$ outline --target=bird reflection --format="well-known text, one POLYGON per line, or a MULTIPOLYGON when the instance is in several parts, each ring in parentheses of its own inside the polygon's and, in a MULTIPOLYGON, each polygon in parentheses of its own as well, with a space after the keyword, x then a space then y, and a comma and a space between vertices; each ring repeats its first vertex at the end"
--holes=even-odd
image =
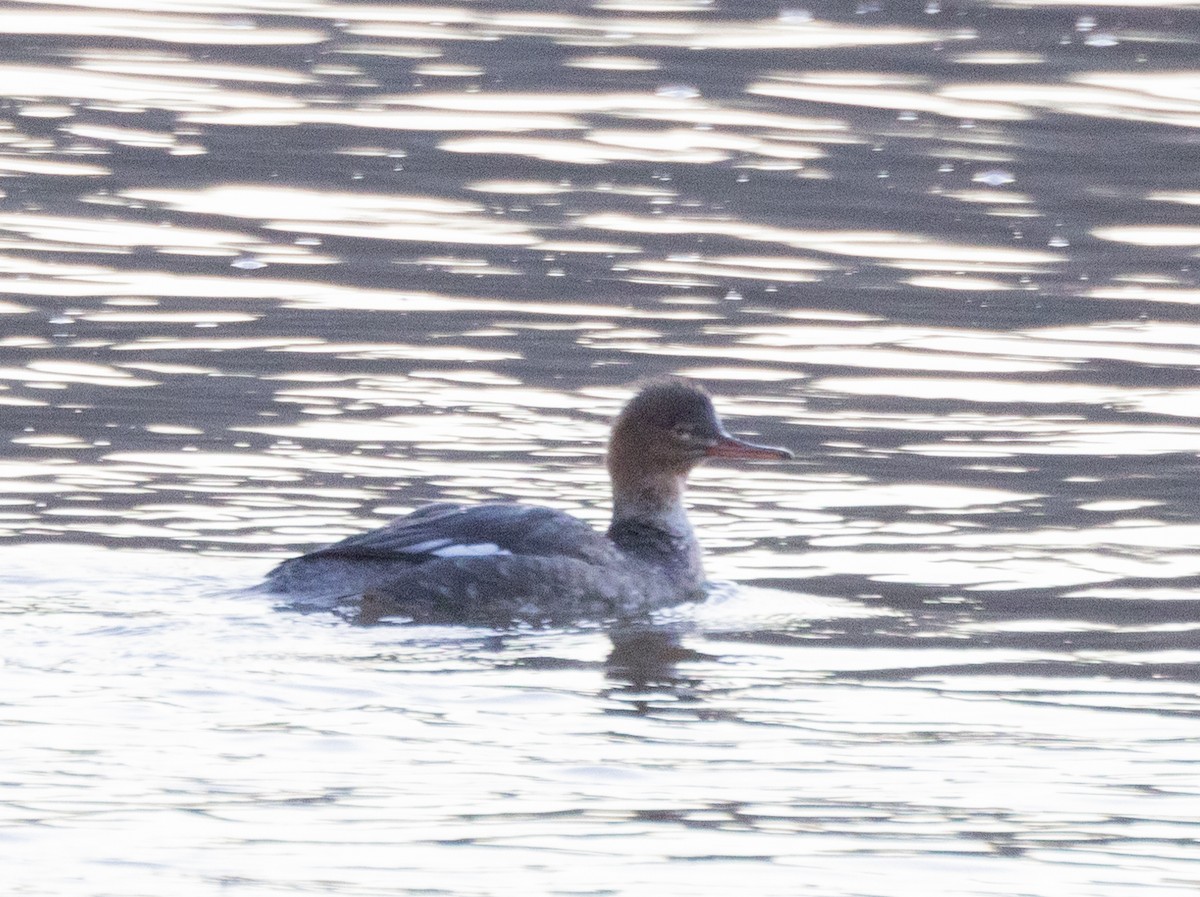
POLYGON ((665 701, 677 710, 684 703, 695 703, 701 691, 702 679, 695 675, 682 673, 680 664, 716 659, 682 644, 683 633, 676 628, 646 626, 616 629, 608 633, 613 646, 605 661, 605 678, 612 684, 602 694, 615 702, 607 712, 643 716, 661 709, 665 701))
POLYGON ((617 629, 608 633, 613 646, 605 662, 606 675, 609 679, 626 681, 641 686, 657 684, 664 681, 673 681, 679 677, 676 667, 680 662, 710 659, 709 656, 682 645, 682 633, 676 628, 646 626, 642 627, 617 629))

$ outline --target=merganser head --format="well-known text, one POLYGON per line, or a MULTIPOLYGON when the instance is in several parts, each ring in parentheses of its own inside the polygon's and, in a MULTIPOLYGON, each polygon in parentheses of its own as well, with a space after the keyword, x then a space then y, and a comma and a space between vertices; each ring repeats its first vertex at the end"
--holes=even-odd
POLYGON ((627 472, 626 467, 648 468, 681 476, 707 458, 788 460, 794 455, 786 449, 758 445, 735 438, 726 432, 707 393, 699 386, 683 380, 670 379, 649 383, 627 404, 615 421, 609 445, 608 466, 615 477, 627 472))

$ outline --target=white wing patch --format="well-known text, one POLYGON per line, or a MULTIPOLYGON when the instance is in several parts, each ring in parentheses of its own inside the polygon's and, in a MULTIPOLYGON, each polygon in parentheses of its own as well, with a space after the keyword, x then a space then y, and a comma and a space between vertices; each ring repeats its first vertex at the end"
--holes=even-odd
POLYGON ((453 544, 453 540, 446 538, 430 540, 423 542, 405 546, 403 550, 409 553, 429 553, 436 552, 437 550, 453 544))
POLYGON ((494 543, 458 544, 452 543, 426 551, 436 556, 444 558, 457 557, 471 557, 495 555, 511 555, 511 551, 501 548, 494 543))
POLYGON ((496 543, 459 543, 449 538, 440 538, 412 544, 404 547, 403 551, 407 554, 428 554, 443 558, 511 555, 511 551, 500 548, 496 543))

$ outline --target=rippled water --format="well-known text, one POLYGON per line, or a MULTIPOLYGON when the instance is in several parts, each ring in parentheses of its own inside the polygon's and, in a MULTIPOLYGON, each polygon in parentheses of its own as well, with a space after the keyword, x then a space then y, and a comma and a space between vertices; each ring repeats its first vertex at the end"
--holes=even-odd
POLYGON ((1194 894, 1199 886, 1200 516, 1194 499, 1200 438, 1200 193, 1195 180, 1200 114, 1200 12, 1192 2, 985 0, 792 4, 687 0, 369 4, 325 0, 15 0, 0 11, 0 551, 5 671, 0 711, 0 828, 7 893, 19 895, 404 894, 1122 895, 1194 894), (433 498, 535 500, 604 523, 608 488, 599 462, 608 419, 637 379, 667 372, 701 378, 735 431, 798 450, 795 464, 709 467, 693 478, 692 512, 721 588, 641 630, 370 626, 285 610, 251 588, 277 559, 363 530, 433 498))

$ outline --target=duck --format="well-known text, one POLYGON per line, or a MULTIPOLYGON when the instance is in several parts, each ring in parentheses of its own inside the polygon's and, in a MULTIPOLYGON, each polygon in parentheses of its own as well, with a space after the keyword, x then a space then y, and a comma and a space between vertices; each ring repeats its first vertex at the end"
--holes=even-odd
POLYGON ((299 597, 319 595, 343 606, 356 603, 360 616, 367 621, 517 623, 549 624, 590 620, 632 620, 661 609, 704 598, 705 584, 702 553, 683 501, 688 474, 707 460, 781 461, 795 457, 788 449, 755 444, 727 433, 707 391, 694 381, 671 377, 645 383, 615 417, 605 457, 612 490, 612 518, 605 533, 566 512, 531 504, 498 501, 473 504, 435 502, 377 528, 280 563, 267 575, 267 590, 299 597))

